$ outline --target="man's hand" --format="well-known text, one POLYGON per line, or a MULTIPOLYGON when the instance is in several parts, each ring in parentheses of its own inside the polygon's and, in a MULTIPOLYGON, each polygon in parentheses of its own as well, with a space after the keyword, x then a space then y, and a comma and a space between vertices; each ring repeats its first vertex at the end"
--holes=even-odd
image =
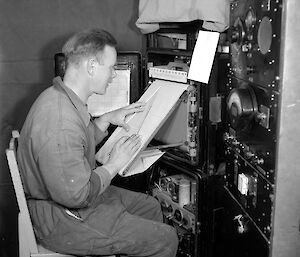
POLYGON ((123 127, 127 132, 129 130, 129 126, 126 122, 126 117, 130 115, 135 113, 144 111, 145 107, 145 103, 141 102, 137 102, 124 107, 118 109, 104 114, 97 119, 95 121, 98 127, 103 131, 105 131, 108 127, 111 124, 123 127))
POLYGON ((141 146, 141 140, 139 135, 134 134, 129 137, 123 137, 118 140, 115 144, 110 153, 108 161, 102 166, 107 169, 113 177, 119 172, 121 168, 123 168, 126 164, 141 146))
POLYGON ((127 132, 129 129, 129 127, 127 123, 126 122, 126 118, 127 116, 135 113, 144 111, 144 109, 145 103, 139 102, 137 102, 122 108, 116 110, 106 114, 107 115, 109 116, 109 122, 114 125, 120 126, 123 127, 127 132))

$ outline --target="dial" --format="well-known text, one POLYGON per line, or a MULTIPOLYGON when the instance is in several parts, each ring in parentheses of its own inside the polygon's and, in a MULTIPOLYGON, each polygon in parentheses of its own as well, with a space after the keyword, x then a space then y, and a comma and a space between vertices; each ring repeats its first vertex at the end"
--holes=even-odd
POLYGON ((231 91, 227 99, 227 104, 229 115, 230 123, 233 129, 242 130, 246 129, 251 122, 258 110, 256 97, 253 90, 250 86, 245 88, 236 88, 231 91))
POLYGON ((256 16, 254 10, 251 8, 250 8, 247 13, 245 20, 245 24, 246 28, 248 31, 252 29, 255 25, 256 21, 256 16))
POLYGON ((167 177, 163 178, 161 178, 160 181, 160 183, 159 183, 162 190, 167 191, 167 185, 170 179, 167 177))
POLYGON ((174 213, 174 217, 177 221, 181 222, 183 218, 183 215, 181 211, 177 209, 177 211, 176 209, 174 213))
POLYGON ((235 44, 241 45, 245 36, 245 32, 244 25, 241 19, 239 18, 237 18, 234 23, 232 30, 232 32, 231 39, 232 43, 237 43, 235 44))
POLYGON ((258 33, 258 45, 261 53, 263 54, 267 54, 271 46, 272 40, 272 26, 271 21, 269 17, 265 16, 262 20, 259 26, 258 33))

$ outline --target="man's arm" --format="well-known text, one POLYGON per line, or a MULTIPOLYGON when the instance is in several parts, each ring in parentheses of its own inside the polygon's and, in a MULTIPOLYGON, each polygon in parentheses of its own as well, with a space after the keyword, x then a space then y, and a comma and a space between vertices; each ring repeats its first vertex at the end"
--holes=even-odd
POLYGON ((109 172, 105 167, 99 167, 93 170, 85 156, 88 147, 85 141, 85 135, 78 132, 78 130, 72 130, 59 130, 50 138, 40 151, 38 157, 38 163, 43 181, 53 201, 55 201, 69 208, 80 208, 85 207, 92 203, 97 195, 103 192, 110 183, 112 177, 109 172))
POLYGON ((92 169, 84 153, 90 150, 86 144, 84 134, 80 134, 79 130, 64 129, 56 132, 47 142, 39 152, 38 163, 43 181, 53 201, 57 202, 69 208, 81 208, 91 205, 98 195, 105 191, 111 180, 128 161, 140 146, 140 138, 136 135, 121 138, 114 146, 110 154, 109 160, 100 167, 92 169))
POLYGON ((128 131, 129 129, 128 125, 126 122, 126 117, 137 112, 141 112, 144 111, 145 103, 140 102, 136 102, 125 107, 106 113, 95 119, 94 120, 94 121, 98 128, 102 131, 106 131, 110 124, 116 125, 122 127, 128 131))

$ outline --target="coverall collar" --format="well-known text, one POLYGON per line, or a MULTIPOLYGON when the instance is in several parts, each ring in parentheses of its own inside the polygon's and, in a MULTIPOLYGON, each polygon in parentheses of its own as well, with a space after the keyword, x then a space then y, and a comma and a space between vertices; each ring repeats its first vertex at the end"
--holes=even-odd
POLYGON ((88 111, 87 105, 82 102, 80 98, 76 95, 74 91, 65 85, 60 77, 55 77, 53 80, 53 84, 62 88, 67 95, 71 101, 72 103, 78 111, 86 126, 87 127, 89 123, 91 116, 88 111))

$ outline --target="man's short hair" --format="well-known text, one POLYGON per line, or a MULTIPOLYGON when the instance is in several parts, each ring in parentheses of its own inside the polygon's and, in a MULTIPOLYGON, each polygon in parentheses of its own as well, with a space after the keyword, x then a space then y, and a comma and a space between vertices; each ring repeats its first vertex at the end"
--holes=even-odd
POLYGON ((66 68, 70 64, 79 64, 82 59, 93 56, 97 56, 98 53, 103 51, 104 47, 107 45, 114 47, 116 47, 117 43, 116 39, 108 32, 104 30, 98 29, 88 29, 90 30, 85 30, 81 32, 77 33, 68 40, 63 46, 62 51, 65 56, 65 62, 66 68))

